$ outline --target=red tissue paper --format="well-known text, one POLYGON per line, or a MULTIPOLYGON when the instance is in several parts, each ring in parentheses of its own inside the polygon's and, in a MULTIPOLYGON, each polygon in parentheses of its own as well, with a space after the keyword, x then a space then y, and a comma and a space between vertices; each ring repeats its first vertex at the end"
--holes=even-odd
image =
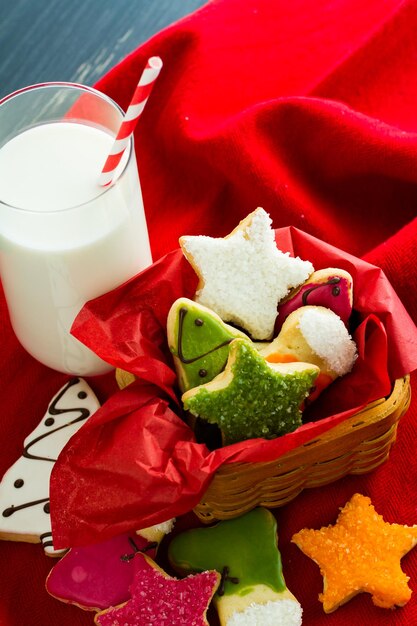
POLYGON ((87 544, 133 528, 145 527, 188 512, 199 502, 215 472, 224 463, 270 461, 326 431, 374 400, 388 395, 393 381, 417 368, 417 329, 381 270, 295 228, 289 227, 276 230, 277 245, 281 250, 311 261, 315 268, 339 267, 350 272, 353 278, 354 314, 357 320, 353 335, 357 343, 359 356, 351 373, 333 383, 310 408, 309 421, 292 433, 272 440, 253 439, 211 451, 203 444, 196 442, 192 431, 182 419, 181 405, 175 392, 175 375, 166 340, 166 318, 172 303, 180 296, 193 297, 198 279, 179 249, 173 251, 117 289, 86 304, 74 322, 72 333, 111 364, 135 374, 137 381, 110 398, 70 441, 55 465, 51 481, 51 507, 55 544, 61 546, 87 544))

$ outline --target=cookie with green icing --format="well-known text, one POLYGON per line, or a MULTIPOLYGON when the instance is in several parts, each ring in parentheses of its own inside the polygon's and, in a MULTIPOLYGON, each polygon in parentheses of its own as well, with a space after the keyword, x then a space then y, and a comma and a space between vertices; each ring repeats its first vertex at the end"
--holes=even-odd
POLYGON ((278 548, 277 527, 276 521, 271 512, 264 508, 260 507, 232 520, 222 521, 212 527, 192 529, 176 536, 169 545, 168 554, 169 560, 173 568, 182 575, 208 570, 215 570, 221 574, 221 582, 214 599, 222 626, 251 626, 258 624, 275 626, 284 623, 288 626, 299 626, 301 622, 301 607, 295 598, 287 588, 283 574, 281 558, 278 548))
POLYGON ((206 307, 186 298, 180 298, 174 302, 168 314, 167 325, 168 345, 173 356, 179 384, 181 391, 186 391, 203 383, 210 381, 224 369, 228 358, 229 346, 232 340, 236 338, 249 339, 244 333, 223 322, 218 315, 206 307))
POLYGON ((182 395, 183 407, 194 415, 219 426, 222 432, 224 443, 228 444, 259 437, 269 439, 291 432, 301 425, 301 413, 300 406, 307 396, 319 372, 319 368, 314 365, 300 362, 288 363, 269 363, 263 358, 252 344, 242 339, 235 339, 230 343, 228 359, 225 370, 210 382, 189 390, 182 395))

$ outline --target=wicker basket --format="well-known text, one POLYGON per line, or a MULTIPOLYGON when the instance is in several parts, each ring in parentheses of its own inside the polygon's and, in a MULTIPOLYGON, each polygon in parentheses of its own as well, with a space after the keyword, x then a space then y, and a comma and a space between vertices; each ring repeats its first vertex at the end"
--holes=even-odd
POLYGON ((305 488, 326 485, 348 474, 360 474, 370 472, 388 458, 390 448, 395 440, 398 421, 408 408, 410 401, 410 382, 409 376, 396 380, 390 396, 371 403, 367 407, 317 438, 285 454, 275 461, 262 463, 236 463, 222 466, 217 472, 202 500, 194 510, 199 519, 206 523, 235 517, 260 505, 272 508, 281 506, 292 500, 305 488))

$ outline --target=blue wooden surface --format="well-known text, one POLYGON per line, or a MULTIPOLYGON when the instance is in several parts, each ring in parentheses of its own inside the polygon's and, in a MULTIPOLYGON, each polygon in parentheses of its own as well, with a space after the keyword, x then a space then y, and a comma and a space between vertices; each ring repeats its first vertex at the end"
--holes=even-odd
POLYGON ((0 0, 0 97, 26 85, 50 81, 70 81, 92 85, 113 66, 141 43, 166 26, 205 4, 205 0, 0 0))

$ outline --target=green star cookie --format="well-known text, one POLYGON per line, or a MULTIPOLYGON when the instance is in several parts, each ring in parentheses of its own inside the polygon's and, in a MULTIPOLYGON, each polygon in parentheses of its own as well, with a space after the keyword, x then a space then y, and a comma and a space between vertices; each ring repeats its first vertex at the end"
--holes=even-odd
POLYGON ((244 333, 223 322, 218 315, 206 307, 186 298, 180 298, 174 302, 168 315, 167 326, 168 344, 173 356, 180 389, 184 391, 210 381, 222 371, 226 365, 231 341, 236 338, 249 339, 244 333))
POLYGON ((192 414, 220 427, 225 445, 257 437, 269 439, 291 432, 301 425, 301 414, 300 405, 307 396, 319 372, 319 368, 312 364, 296 362, 292 363, 268 363, 248 341, 236 339, 230 343, 228 360, 225 370, 210 382, 190 390, 182 395, 185 410, 189 410, 192 414))

